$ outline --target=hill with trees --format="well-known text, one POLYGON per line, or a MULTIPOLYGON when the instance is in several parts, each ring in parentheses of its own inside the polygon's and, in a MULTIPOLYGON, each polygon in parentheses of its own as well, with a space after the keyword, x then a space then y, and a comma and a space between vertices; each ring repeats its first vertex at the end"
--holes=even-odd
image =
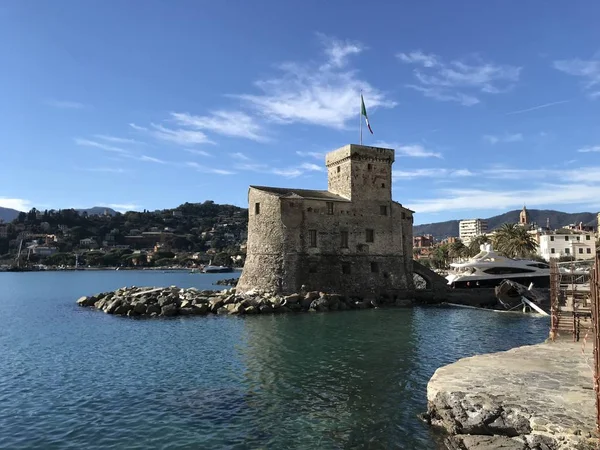
MULTIPOLYGON (((581 222, 585 225, 590 225, 595 227, 597 224, 597 214, 588 212, 574 213, 566 213, 554 210, 546 210, 528 209, 530 221, 545 227, 548 220, 551 228, 556 229, 564 227, 570 224, 577 224, 581 222)), ((413 226, 413 234, 416 236, 430 234, 434 236, 437 240, 441 240, 453 236, 459 237, 459 220, 451 220, 442 222, 418 225, 413 226)), ((490 231, 495 229, 506 223, 518 223, 520 210, 513 210, 506 213, 488 218, 488 228, 490 231)))

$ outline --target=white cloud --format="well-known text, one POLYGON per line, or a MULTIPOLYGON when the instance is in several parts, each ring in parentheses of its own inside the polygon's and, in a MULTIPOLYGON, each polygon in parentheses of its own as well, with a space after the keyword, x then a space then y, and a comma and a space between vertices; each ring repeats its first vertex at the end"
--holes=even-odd
POLYGON ((147 133, 151 136, 157 139, 177 144, 183 146, 191 146, 199 144, 214 144, 214 142, 209 139, 206 134, 200 131, 180 128, 176 129, 168 128, 160 124, 156 124, 152 123, 150 128, 137 125, 133 123, 129 123, 130 127, 138 131, 147 133))
POLYGON ((400 53, 396 56, 403 63, 421 66, 413 71, 418 84, 408 84, 407 87, 419 91, 427 97, 442 101, 450 101, 457 102, 465 106, 471 106, 480 102, 478 94, 497 94, 510 91, 519 79, 521 67, 506 65, 501 65, 485 61, 477 55, 464 59, 445 62, 439 56, 432 54, 426 54, 418 50, 408 53, 400 53))
POLYGON ((213 156, 209 153, 203 150, 193 149, 187 149, 186 147, 185 151, 189 153, 201 156, 210 157, 212 157, 213 156))
POLYGON ((79 146, 84 146, 98 148, 106 151, 118 153, 123 154, 128 154, 129 152, 122 148, 106 144, 91 140, 87 139, 79 138, 74 138, 75 144, 79 146))
POLYGON ((82 103, 71 101, 49 100, 45 103, 50 106, 61 109, 83 109, 87 106, 82 103))
POLYGON ((524 109, 509 112, 504 115, 513 115, 520 114, 536 110, 543 109, 549 107, 566 103, 567 103, 571 100, 564 100, 560 101, 557 101, 543 104, 524 109))
POLYGON ((308 163, 303 163, 298 167, 306 171, 316 171, 323 172, 325 171, 325 167, 317 165, 318 164, 308 163))
POLYGON ((493 135, 484 135, 483 140, 492 145, 499 143, 511 143, 523 141, 523 136, 520 132, 515 134, 493 135))
POLYGON ((206 130, 227 136, 244 138, 260 142, 264 142, 268 140, 264 133, 263 127, 251 116, 243 112, 219 110, 212 112, 210 116, 197 116, 186 113, 171 112, 171 116, 178 125, 196 130, 206 130))
POLYGON ((231 156, 232 158, 244 161, 249 161, 250 159, 249 157, 244 154, 240 152, 235 152, 237 153, 232 153, 231 156))
POLYGON ((596 152, 600 152, 600 145, 595 145, 597 146, 589 146, 578 149, 578 152, 583 153, 596 152))
POLYGON ((345 66, 347 63, 348 56, 361 53, 365 49, 364 45, 358 42, 344 41, 331 37, 325 35, 321 33, 317 33, 318 38, 319 37, 324 48, 324 52, 328 58, 328 63, 324 67, 328 69, 331 66, 339 68, 345 66))
POLYGON ((274 169, 270 169, 271 173, 289 178, 294 178, 299 176, 303 174, 304 173, 301 169, 297 168, 286 168, 288 169, 282 168, 272 168, 274 169))
POLYGON ((379 107, 392 108, 396 103, 385 98, 384 94, 357 76, 357 72, 345 67, 348 56, 359 52, 364 47, 357 43, 344 43, 328 38, 324 51, 327 58, 326 63, 321 65, 312 64, 284 63, 279 66, 280 74, 254 83, 261 93, 236 95, 267 120, 281 124, 302 123, 338 129, 344 129, 349 121, 356 119, 357 109, 357 101, 362 90, 368 112, 376 111, 379 107))
POLYGON ((95 134, 94 138, 100 139, 105 141, 120 144, 143 144, 143 143, 134 139, 117 137, 113 136, 100 134, 95 134))
POLYGON ((28 200, 24 199, 0 197, 0 207, 8 208, 13 209, 20 211, 28 211, 32 209, 32 203, 28 200))
POLYGON ((88 168, 77 168, 77 170, 82 170, 90 172, 111 173, 119 173, 119 174, 128 172, 128 170, 122 168, 104 167, 92 167, 88 168))
POLYGON ((600 185, 587 185, 579 183, 570 183, 566 184, 548 184, 522 190, 462 189, 448 189, 440 192, 441 196, 436 198, 406 201, 407 206, 419 213, 431 213, 445 211, 465 211, 488 210, 492 209, 503 210, 514 208, 521 208, 525 198, 528 207, 545 207, 553 205, 596 205, 600 196, 600 185))
POLYGON ((420 168, 422 169, 404 170, 392 170, 392 178, 395 180, 407 179, 424 178, 447 177, 466 177, 475 175, 472 172, 466 169, 457 169, 435 168, 420 168))
POLYGON ((140 161, 147 162, 151 162, 161 164, 167 164, 167 161, 162 160, 157 158, 145 155, 143 155, 136 158, 137 159, 140 161))
POLYGON ((583 60, 576 58, 575 59, 554 61, 553 66, 558 70, 581 79, 583 88, 587 92, 589 97, 593 99, 597 98, 600 94, 600 91, 591 91, 591 89, 600 84, 600 59, 583 60))
POLYGON ((396 153, 396 156, 400 156, 420 158, 426 158, 431 157, 438 158, 442 158, 442 154, 439 152, 435 152, 427 149, 421 145, 417 144, 403 145, 395 142, 377 141, 373 146, 394 149, 396 153))
POLYGON ((133 203, 124 203, 126 204, 118 203, 110 203, 108 204, 100 204, 99 206, 103 207, 107 207, 115 210, 120 212, 124 212, 138 210, 142 207, 141 206, 133 203))
POLYGON ((236 173, 232 171, 228 170, 213 168, 207 167, 200 164, 196 162, 186 162, 185 165, 198 171, 204 173, 211 173, 221 175, 232 175, 236 173))
POLYGON ((423 65, 425 67, 433 67, 438 65, 438 57, 433 54, 426 54, 420 50, 416 50, 408 53, 399 53, 396 55, 402 62, 415 64, 415 63, 423 65))
POLYGON ((326 153, 322 152, 310 152, 300 151, 296 151, 296 154, 302 157, 310 157, 316 159, 324 159, 326 155, 326 153))

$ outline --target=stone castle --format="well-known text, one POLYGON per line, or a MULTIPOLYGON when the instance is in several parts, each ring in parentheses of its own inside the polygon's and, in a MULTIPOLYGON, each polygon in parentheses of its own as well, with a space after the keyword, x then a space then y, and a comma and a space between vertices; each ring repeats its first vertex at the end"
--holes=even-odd
POLYGON ((361 295, 401 294, 412 288, 412 234, 413 212, 392 199, 392 165, 394 161, 394 150, 360 145, 347 145, 326 155, 326 165, 328 173, 328 190, 318 190, 249 186, 249 214, 247 256, 243 272, 237 286, 238 293, 255 289, 289 294, 302 289, 361 295))

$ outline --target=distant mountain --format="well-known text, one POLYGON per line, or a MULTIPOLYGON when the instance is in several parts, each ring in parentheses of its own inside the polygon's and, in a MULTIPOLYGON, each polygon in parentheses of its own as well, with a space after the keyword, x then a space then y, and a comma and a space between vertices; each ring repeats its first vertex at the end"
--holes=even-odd
POLYGON ((20 211, 15 210, 13 209, 0 207, 0 220, 4 221, 5 222, 10 222, 14 220, 18 215, 20 211))
POLYGON ((78 212, 81 213, 87 212, 88 215, 103 215, 106 210, 110 216, 114 216, 118 213, 116 211, 110 208, 104 207, 96 206, 91 208, 83 209, 77 209, 78 212))
MULTIPOLYGON (((531 222, 545 227, 548 219, 552 229, 556 229, 570 224, 582 222, 584 225, 597 226, 597 214, 588 212, 576 213, 568 213, 552 210, 540 210, 532 209, 528 211, 531 222)), ((453 220, 442 222, 413 226, 413 235, 418 235, 431 234, 438 240, 453 236, 459 236, 459 220, 453 220)), ((505 223, 518 223, 521 210, 514 210, 506 213, 488 218, 488 228, 490 231, 505 223)))

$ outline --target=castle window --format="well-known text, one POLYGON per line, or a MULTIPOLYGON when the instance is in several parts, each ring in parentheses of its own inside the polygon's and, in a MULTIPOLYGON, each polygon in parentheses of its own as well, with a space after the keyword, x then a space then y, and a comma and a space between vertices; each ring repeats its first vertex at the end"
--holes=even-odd
POLYGON ((368 171, 372 171, 373 166, 371 165, 373 164, 368 164, 367 169, 368 167, 368 171))
POLYGON ((406 213, 403 211, 401 214, 401 218, 404 219, 406 219, 406 213))
POLYGON ((341 169, 340 166, 337 166, 337 173, 340 173, 341 169))
POLYGON ((341 231, 341 240, 340 247, 343 248, 348 248, 348 231, 341 231))
POLYGON ((387 206, 385 205, 380 205, 380 215, 388 216, 387 215, 387 206))
POLYGON ((310 247, 317 247, 317 231, 315 230, 309 230, 309 243, 310 247))
POLYGON ((382 183, 381 186, 383 188, 385 188, 385 183, 382 183))
POLYGON ((327 210, 327 214, 329 215, 333 215, 334 213, 334 203, 332 202, 326 202, 327 210))
POLYGON ((372 229, 366 229, 366 242, 369 243, 373 243, 374 241, 374 230, 372 229))
POLYGON ((372 274, 373 273, 378 273, 379 271, 379 264, 376 262, 371 262, 370 265, 372 274))
POLYGON ((348 263, 342 263, 341 269, 343 274, 351 274, 351 265, 348 263))
POLYGON ((255 203, 255 213, 256 215, 260 214, 260 203, 256 202, 258 203, 255 203))

